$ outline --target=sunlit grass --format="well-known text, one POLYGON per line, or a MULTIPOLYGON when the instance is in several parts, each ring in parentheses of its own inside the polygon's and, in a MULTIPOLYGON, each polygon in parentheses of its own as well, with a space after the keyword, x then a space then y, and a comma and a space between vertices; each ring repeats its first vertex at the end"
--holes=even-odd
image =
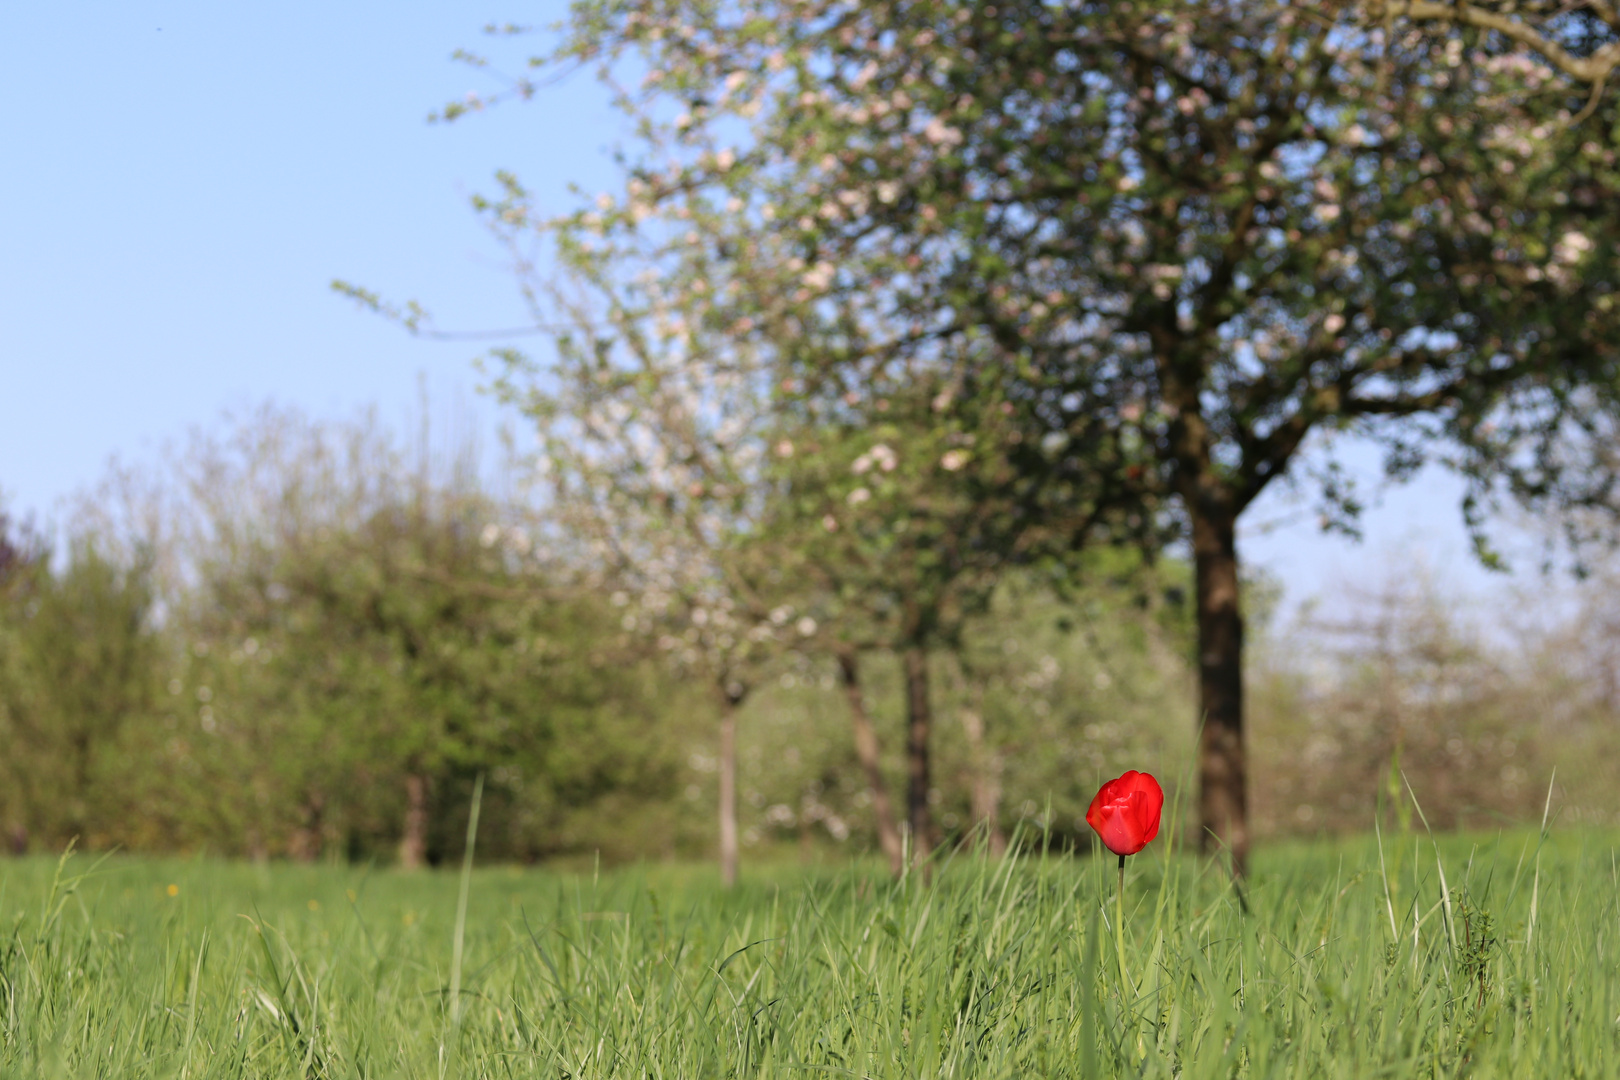
POLYGON ((577 875, 495 868, 471 874, 461 971, 452 966, 459 875, 112 857, 85 878, 93 859, 0 861, 0 1076, 659 1077, 790 1076, 1614 1076, 1620 1056, 1616 837, 1600 832, 1441 839, 1442 862, 1425 834, 1384 836, 1382 866, 1374 840, 1277 846, 1258 853, 1244 913, 1216 867, 1158 849, 1131 859, 1127 883, 1126 986, 1114 946, 1113 860, 1031 855, 995 863, 960 854, 940 867, 933 883, 887 881, 875 866, 756 868, 729 894, 706 868, 657 866, 577 875), (459 981, 462 1017, 454 1023, 450 987, 459 981))

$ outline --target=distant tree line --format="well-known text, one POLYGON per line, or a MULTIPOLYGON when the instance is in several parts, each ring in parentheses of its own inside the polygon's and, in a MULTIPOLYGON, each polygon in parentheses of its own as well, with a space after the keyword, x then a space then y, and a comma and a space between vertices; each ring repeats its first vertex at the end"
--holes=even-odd
MULTIPOLYGON (((631 570, 611 563, 553 502, 490 494, 512 477, 465 447, 407 447, 371 420, 324 424, 269 408, 193 439, 139 479, 116 475, 61 532, 61 548, 8 520, 0 553, 0 822, 10 848, 51 851, 67 843, 146 850, 207 850, 249 857, 380 859, 409 867, 438 861, 460 848, 473 778, 487 775, 482 850, 497 858, 702 856, 712 853, 723 749, 714 740, 715 679, 695 628, 722 629, 741 616, 718 599, 707 618, 687 609, 679 633, 652 611, 631 570)), ((1025 819, 1059 839, 1079 837, 1088 784, 1128 752, 1175 755, 1178 733, 1158 720, 1182 694, 1185 614, 1175 573, 1119 560, 1097 566, 1093 584, 1080 592, 1034 572, 1009 580, 952 629, 951 647, 929 650, 933 708, 948 720, 925 803, 948 836, 1003 842, 1009 826, 1025 819)), ((738 846, 877 846, 881 830, 872 794, 900 781, 907 670, 900 648, 870 654, 856 678, 807 602, 761 620, 781 632, 728 673, 750 685, 738 698, 731 764, 738 846), (852 691, 868 727, 869 759, 848 735, 852 691)), ((818 583, 795 577, 792 588, 810 598, 818 583)))
MULTIPOLYGON (((1147 566, 1126 551, 1098 549, 1060 575, 1051 564, 1013 567, 967 607, 946 605, 923 653, 926 702, 903 633, 906 589, 840 592, 836 569, 862 581, 866 544, 853 514, 821 537, 839 553, 820 571, 809 557, 760 577, 800 599, 765 612, 746 657, 735 646, 747 607, 711 593, 713 609, 660 607, 546 499, 523 486, 465 446, 423 453, 369 421, 323 423, 268 409, 193 439, 132 485, 127 474, 93 495, 51 543, 10 519, 0 536, 0 825, 7 850, 55 851, 75 837, 88 847, 429 865, 459 852, 473 779, 487 777, 481 849, 495 859, 710 858, 719 848, 715 809, 730 786, 737 860, 748 852, 874 852, 894 863, 910 842, 911 810, 881 801, 909 788, 917 712, 933 718, 925 806, 938 843, 1000 852, 1015 828, 1030 842, 1086 846, 1084 808, 1099 779, 1150 762, 1175 790, 1191 776, 1194 743, 1179 717, 1194 695, 1189 567, 1172 557, 1147 566), (709 657, 730 647, 745 694, 720 686, 709 657), (727 735, 713 721, 727 707, 734 725, 727 735)), ((1377 807, 1421 805, 1436 827, 1496 825, 1539 817, 1556 766, 1558 807, 1578 821, 1615 822, 1617 679, 1607 562, 1549 626, 1470 618, 1473 609, 1419 567, 1398 568, 1327 623, 1305 608, 1281 625, 1270 615, 1276 588, 1257 578, 1252 596, 1256 831, 1265 837, 1365 829, 1377 807)), ((833 475, 905 474, 881 452, 857 473, 830 451, 833 475)))

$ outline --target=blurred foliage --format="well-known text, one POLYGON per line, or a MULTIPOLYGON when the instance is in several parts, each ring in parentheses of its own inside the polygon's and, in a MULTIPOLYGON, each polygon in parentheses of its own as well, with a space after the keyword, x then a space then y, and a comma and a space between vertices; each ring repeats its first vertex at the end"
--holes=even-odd
MULTIPOLYGON (((473 778, 487 776, 480 852, 499 860, 697 858, 712 852, 718 763, 712 686, 642 631, 629 602, 550 530, 540 509, 485 482, 456 455, 416 452, 370 423, 321 424, 268 411, 179 451, 143 490, 163 496, 140 511, 78 519, 56 548, 11 521, 0 538, 0 838, 8 848, 58 849, 76 835, 86 847, 216 852, 248 857, 395 861, 413 828, 427 862, 459 856, 473 778)), ((1594 562, 1591 580, 1555 598, 1556 619, 1538 625, 1474 607, 1421 566, 1280 618, 1275 583, 1250 581, 1248 618, 1257 629, 1252 710, 1256 824, 1262 836, 1365 830, 1379 805, 1421 828, 1412 796, 1436 829, 1539 819, 1556 765, 1555 805, 1568 820, 1613 822, 1620 663, 1613 647, 1617 569, 1594 562)), ((1071 561, 1012 567, 928 654, 936 725, 930 805, 948 843, 969 842, 985 808, 1001 834, 1022 823, 1060 848, 1088 843, 1082 813, 1098 782, 1127 767, 1148 766, 1188 815, 1194 634, 1186 563, 1101 547, 1071 561)), ((793 848, 810 857, 875 848, 870 792, 853 747, 850 713, 832 650, 819 634, 799 634, 775 650, 739 715, 740 829, 749 858, 793 848)), ((863 663, 863 684, 891 790, 904 787, 905 676, 894 650, 873 647, 863 663)))
MULTIPOLYGON (((513 42, 458 56, 500 89, 438 113, 449 121, 502 99, 532 99, 567 71, 595 69, 625 115, 619 182, 565 209, 508 171, 474 205, 504 245, 536 329, 575 322, 575 284, 615 286, 587 335, 593 396, 625 337, 643 343, 659 369, 728 376, 772 410, 805 420, 787 444, 809 447, 847 422, 870 434, 849 456, 892 445, 883 414, 909 394, 935 414, 889 481, 805 468, 788 454, 784 525, 800 536, 819 519, 841 575, 878 565, 861 600, 894 588, 906 602, 885 604, 914 638, 907 664, 914 713, 908 809, 919 852, 929 846, 927 665, 918 662, 933 597, 976 600, 958 567, 999 566, 1043 528, 1076 548, 1106 536, 1161 551, 1167 534, 1191 545, 1198 580, 1201 837, 1226 847, 1241 874, 1248 846, 1240 518, 1279 479, 1311 489, 1329 526, 1354 535, 1363 499, 1333 454, 1339 434, 1378 444, 1394 482, 1436 464, 1463 480, 1462 516, 1481 562, 1500 561, 1485 524, 1508 505, 1561 519, 1574 546, 1615 537, 1620 382, 1614 95, 1606 88, 1620 48, 1620 16, 1611 4, 1312 4, 1291 0, 1074 4, 932 0, 573 0, 549 41, 520 60, 513 42)), ((430 332, 423 312, 348 286, 346 293, 418 333, 430 332)), ((498 349, 497 365, 561 377, 582 367, 498 349)))
POLYGON ((1345 589, 1331 604, 1332 618, 1308 603, 1283 624, 1270 626, 1258 641, 1252 725, 1257 776, 1255 814, 1261 835, 1365 831, 1380 805, 1415 828, 1488 828, 1539 819, 1548 806, 1566 821, 1612 823, 1616 816, 1617 759, 1614 635, 1613 589, 1602 575, 1565 593, 1546 581, 1526 585, 1539 595, 1518 605, 1477 605, 1422 563, 1393 569, 1385 582, 1345 589), (1525 616, 1557 611, 1551 624, 1525 616))
POLYGON ((554 578, 529 534, 462 469, 435 474, 432 463, 408 467, 389 438, 368 424, 324 426, 269 411, 240 426, 226 441, 199 440, 172 464, 167 588, 162 593, 146 546, 76 535, 59 560, 40 552, 10 573, 0 620, 0 818, 17 846, 59 847, 75 836, 91 847, 210 849, 256 856, 386 858, 414 830, 419 854, 435 861, 462 844, 468 791, 478 772, 489 774, 486 852, 516 859, 596 849, 613 858, 672 853, 693 839, 660 807, 674 798, 683 690, 654 659, 627 654, 609 605, 554 578), (118 563, 107 550, 136 552, 133 561, 118 563))
MULTIPOLYGON (((0 726, 8 751, 0 757, 5 784, 0 802, 15 818, 22 807, 51 806, 53 831, 90 836, 104 823, 122 814, 114 789, 145 733, 142 722, 151 718, 163 643, 153 624, 155 599, 150 560, 143 555, 128 565, 116 565, 88 537, 73 541, 61 566, 53 571, 43 548, 8 575, 6 618, 0 624, 0 726)), ((19 847, 26 836, 14 832, 19 847)))
MULTIPOLYGON (((473 204, 503 246, 540 347, 492 350, 493 389, 532 422, 550 478, 549 527, 571 556, 496 573, 432 530, 400 544, 368 517, 346 523, 331 585, 288 587, 387 678, 341 669, 342 693, 395 720, 353 725, 398 759, 405 787, 507 751, 512 702, 494 687, 535 678, 522 664, 483 655, 523 639, 510 620, 576 614, 571 665, 599 672, 601 656, 676 685, 703 677, 733 706, 745 701, 745 800, 763 814, 748 836, 859 832, 861 797, 884 805, 856 664, 894 758, 897 695, 905 702, 907 819, 917 853, 967 819, 997 848, 1008 807, 1066 843, 1089 785, 1123 753, 1179 777, 1185 748, 1164 726, 1179 709, 1200 716, 1200 839, 1223 844, 1242 873, 1250 773, 1270 832, 1365 823, 1378 792, 1412 810, 1408 775, 1443 805, 1435 820, 1524 815, 1547 694, 1582 698, 1588 673, 1526 668, 1521 657, 1558 648, 1543 634, 1514 657, 1455 627, 1442 600, 1421 617, 1391 610, 1347 626, 1290 625, 1261 658, 1245 657, 1244 614, 1263 624, 1276 590, 1239 566, 1239 517, 1279 477, 1316 493, 1325 526, 1354 535, 1362 498, 1333 454, 1343 434, 1380 445, 1392 481, 1438 464, 1463 478, 1462 518, 1485 565, 1501 562, 1485 522, 1510 502, 1559 518, 1571 548, 1614 536, 1617 294, 1613 70, 1620 18, 1606 6, 1239 3, 1083 5, 650 0, 574 0, 547 46, 524 57, 456 54, 501 88, 439 111, 442 121, 542 91, 541 73, 596 68, 634 131, 616 154, 624 182, 564 211, 507 171, 473 204), (853 706, 862 782, 839 735, 832 651, 853 706), (455 568, 438 593, 393 597, 416 563, 455 568), (520 613, 468 602, 466 588, 531 591, 520 613), (1251 718, 1267 749, 1251 770, 1243 730, 1251 718), (622 597, 618 631, 592 592, 622 597), (1244 686, 1257 665, 1264 685, 1250 710, 1244 686)), ((717 773, 723 838, 734 834, 731 712, 717 761, 706 754, 700 705, 690 734, 660 718, 696 774, 717 773)), ((417 334, 437 334, 425 309, 339 282, 338 290, 417 334)), ((414 502, 372 507, 390 520, 418 512, 414 502)), ((683 788, 694 811, 708 784, 701 774, 683 788)), ((512 507, 471 508, 468 529, 512 507)))
MULTIPOLYGON (((1185 656, 1192 618, 1185 600, 1166 601, 1163 577, 1111 552, 1116 568, 1094 567, 1086 587, 1065 598, 1035 575, 1015 575, 998 590, 985 614, 970 621, 960 651, 938 650, 931 655, 936 723, 934 787, 929 797, 949 841, 966 840, 973 817, 969 799, 976 771, 988 765, 999 788, 1003 829, 1019 823, 1045 832, 1055 846, 1089 846, 1083 813, 1100 780, 1146 760, 1172 785, 1190 761, 1193 733, 1185 722, 1192 689, 1185 656), (973 716, 982 726, 985 762, 972 744, 973 716)), ((745 843, 789 842, 803 834, 838 839, 848 832, 872 844, 865 786, 847 733, 848 721, 831 659, 801 653, 788 657, 776 686, 759 691, 742 727, 741 768, 744 802, 756 811, 744 834, 745 843)), ((867 699, 890 759, 892 788, 902 785, 899 754, 906 713, 903 667, 893 654, 877 654, 864 670, 867 699)))
MULTIPOLYGON (((523 860, 598 853, 609 860, 703 855, 711 848, 716 756, 712 690, 642 632, 619 595, 551 533, 535 507, 491 495, 464 453, 405 447, 370 421, 327 425, 268 409, 213 437, 197 437, 143 485, 146 504, 78 519, 58 557, 13 528, 0 627, 0 823, 16 846, 57 849, 76 836, 84 846, 214 851, 248 856, 393 860, 413 834, 428 862, 458 854, 473 777, 487 774, 482 853, 523 860)), ((1071 842, 1095 777, 1146 756, 1168 762, 1185 753, 1187 617, 1180 566, 1145 567, 1137 556, 1099 552, 1073 581, 1053 567, 1012 573, 932 658, 940 769, 929 798, 949 834, 968 830, 970 787, 989 768, 1007 824, 1027 818, 1071 842)), ((833 657, 814 636, 780 652, 739 716, 744 845, 864 846, 871 841, 870 796, 856 763, 833 657)), ((873 651, 866 690, 893 783, 900 784, 905 682, 892 652, 873 651)))

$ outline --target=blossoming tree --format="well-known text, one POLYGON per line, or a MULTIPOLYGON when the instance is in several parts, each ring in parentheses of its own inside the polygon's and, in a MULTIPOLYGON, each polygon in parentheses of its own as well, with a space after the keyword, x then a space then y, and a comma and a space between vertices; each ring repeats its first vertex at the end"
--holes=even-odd
POLYGON ((700 316, 681 289, 670 290, 651 272, 626 282, 613 279, 613 253, 566 241, 559 255, 571 272, 563 283, 535 278, 526 282, 539 319, 558 320, 551 353, 539 356, 503 351, 498 391, 536 422, 543 444, 538 463, 549 487, 546 510, 550 543, 574 548, 574 562, 594 568, 589 584, 623 609, 622 626, 713 686, 718 706, 719 853, 722 881, 734 884, 738 868, 736 712, 779 645, 814 631, 794 617, 789 580, 756 533, 764 498, 759 486, 769 432, 760 426, 762 378, 754 351, 744 347, 708 352, 700 316))

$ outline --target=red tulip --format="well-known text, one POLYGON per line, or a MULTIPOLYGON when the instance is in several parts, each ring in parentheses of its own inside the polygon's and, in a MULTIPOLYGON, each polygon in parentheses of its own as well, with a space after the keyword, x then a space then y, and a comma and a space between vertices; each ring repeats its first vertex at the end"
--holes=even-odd
POLYGON ((1152 775, 1131 770, 1117 778, 1104 783, 1088 807, 1086 819, 1108 849, 1122 858, 1139 852, 1157 836, 1164 799, 1162 788, 1152 775))

